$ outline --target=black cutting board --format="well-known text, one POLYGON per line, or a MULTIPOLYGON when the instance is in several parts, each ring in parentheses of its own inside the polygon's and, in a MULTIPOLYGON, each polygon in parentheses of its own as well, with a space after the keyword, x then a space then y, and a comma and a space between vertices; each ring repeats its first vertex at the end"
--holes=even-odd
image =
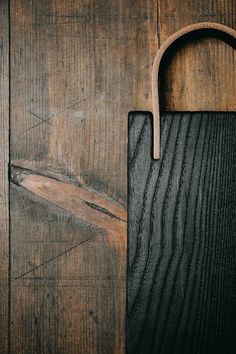
POLYGON ((148 113, 130 113, 128 125, 129 134, 128 151, 128 250, 127 335, 127 354, 167 354, 171 353, 186 354, 202 353, 227 354, 236 353, 236 176, 236 113, 208 112, 183 113, 163 113, 161 119, 161 160, 152 160, 152 116, 148 113))

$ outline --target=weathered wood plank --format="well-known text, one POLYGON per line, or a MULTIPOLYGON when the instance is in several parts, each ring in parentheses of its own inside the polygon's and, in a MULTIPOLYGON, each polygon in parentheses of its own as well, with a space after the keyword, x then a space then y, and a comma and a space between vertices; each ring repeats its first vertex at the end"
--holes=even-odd
POLYGON ((29 171, 13 167, 12 172, 11 200, 12 230, 12 310, 14 314, 12 344, 13 353, 86 353, 104 352, 124 353, 124 309, 125 287, 126 229, 126 213, 123 207, 96 192, 43 176, 33 174, 29 171), (102 263, 101 259, 107 260, 102 263))
MULTIPOLYGON (((11 3, 12 82, 12 132, 11 147, 14 164, 77 186, 86 186, 105 193, 105 199, 113 198, 112 203, 118 200, 124 205, 126 201, 126 144, 120 145, 122 138, 125 143, 127 112, 123 105, 123 90, 132 93, 136 84, 135 90, 141 92, 144 78, 136 73, 139 63, 143 66, 142 75, 146 76, 152 65, 146 66, 146 60, 140 56, 137 40, 150 35, 150 41, 155 40, 155 26, 150 32, 149 24, 156 11, 146 11, 145 1, 139 1, 143 6, 127 9, 131 5, 110 1, 104 7, 104 2, 78 1, 13 1, 11 3), (130 68, 130 75, 126 77, 125 69, 130 68), (134 84, 134 76, 138 77, 134 84)), ((14 316, 12 339, 13 353, 37 352, 42 353, 93 353, 98 352, 123 353, 125 344, 125 288, 126 260, 126 227, 119 237, 111 237, 87 221, 82 222, 78 214, 71 216, 71 210, 63 210, 35 196, 19 186, 12 185, 12 304, 14 316), (30 286, 25 287, 26 277, 16 278, 43 262, 30 286), (72 249, 81 238, 87 241, 72 249), (99 237, 89 238, 95 233, 99 237)), ((152 60, 154 54, 146 51, 144 55, 152 60)), ((144 95, 143 100, 149 99, 144 95)))
POLYGON ((136 1, 135 5, 126 1, 100 1, 93 2, 89 0, 66 1, 44 0, 37 2, 25 0, 12 0, 11 4, 12 30, 12 94, 12 158, 25 161, 25 166, 37 165, 37 169, 54 171, 66 175, 74 182, 81 181, 125 203, 127 180, 126 162, 127 113, 134 108, 146 109, 151 106, 150 78, 153 60, 157 49, 156 32, 156 2, 152 0, 146 1, 142 0, 136 1))
POLYGON ((128 334, 127 341, 129 354, 179 353, 211 353, 218 354, 225 353, 234 354, 236 349, 235 331, 236 327, 236 292, 235 279, 236 249, 235 245, 236 225, 235 221, 236 209, 236 184, 235 173, 236 151, 236 113, 166 113, 162 118, 161 125, 162 135, 162 153, 160 161, 151 160, 151 116, 136 114, 130 115, 129 126, 129 167, 128 272, 128 309, 127 322, 128 334))
POLYGON ((8 37, 9 30, 8 1, 0 1, 0 95, 1 99, 0 112, 0 257, 1 261, 0 272, 0 352, 3 354, 7 354, 8 350, 8 316, 9 312, 8 305, 8 274, 9 252, 8 246, 9 244, 9 215, 8 211, 9 207, 8 200, 8 172, 9 150, 9 35, 8 37))

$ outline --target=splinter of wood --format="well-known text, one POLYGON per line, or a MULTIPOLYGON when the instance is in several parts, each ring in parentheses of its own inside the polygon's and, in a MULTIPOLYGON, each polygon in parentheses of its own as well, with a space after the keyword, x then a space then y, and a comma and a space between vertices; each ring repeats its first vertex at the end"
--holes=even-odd
POLYGON ((152 92, 153 114, 153 155, 154 159, 160 159, 160 115, 159 92, 159 71, 162 60, 169 49, 173 48, 174 44, 177 44, 180 40, 185 39, 190 35, 209 35, 212 37, 216 37, 231 45, 235 50, 236 46, 236 31, 233 29, 218 23, 204 22, 191 25, 184 28, 175 33, 166 40, 163 44, 158 51, 154 61, 152 73, 152 92))

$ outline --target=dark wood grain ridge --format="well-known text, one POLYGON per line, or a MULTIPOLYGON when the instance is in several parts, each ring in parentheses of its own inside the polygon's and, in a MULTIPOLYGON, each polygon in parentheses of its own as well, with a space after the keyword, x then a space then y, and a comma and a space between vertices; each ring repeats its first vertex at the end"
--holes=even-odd
POLYGON ((151 116, 138 114, 130 116, 129 141, 129 178, 128 289, 127 336, 128 353, 152 354, 157 353, 192 353, 197 354, 235 352, 236 344, 234 336, 236 326, 235 317, 235 301, 236 289, 233 281, 235 274, 234 263, 236 258, 235 241, 236 226, 234 219, 236 202, 234 169, 236 152, 235 147, 236 118, 235 113, 168 113, 162 115, 161 132, 163 155, 159 162, 152 160, 151 129, 151 116))

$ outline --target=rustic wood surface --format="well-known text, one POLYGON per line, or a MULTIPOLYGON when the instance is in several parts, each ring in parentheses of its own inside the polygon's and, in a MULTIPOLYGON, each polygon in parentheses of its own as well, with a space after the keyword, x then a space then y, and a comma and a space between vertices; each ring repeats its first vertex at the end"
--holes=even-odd
POLYGON ((85 183, 125 204, 127 183, 126 164, 127 116, 132 107, 133 100, 142 109, 146 109, 151 102, 150 80, 153 60, 157 49, 156 32, 156 6, 154 1, 140 0, 134 3, 112 0, 104 5, 104 1, 73 1, 43 0, 39 1, 13 0, 11 4, 12 81, 12 137, 11 146, 13 153, 13 159, 21 159, 25 167, 45 171, 55 172, 67 176, 74 183, 85 183))
MULTIPOLYGON (((9 322, 9 350, 14 354, 31 352, 64 354, 124 353, 125 341, 125 285, 126 263, 126 232, 115 238, 112 230, 105 229, 89 220, 89 213, 95 210, 105 217, 116 212, 111 211, 110 200, 123 213, 126 207, 127 187, 127 117, 130 110, 151 110, 151 75, 152 63, 159 45, 175 31, 186 25, 200 21, 217 21, 235 28, 236 13, 233 0, 214 1, 195 0, 179 1, 175 0, 161 1, 156 0, 120 1, 112 0, 107 2, 86 0, 67 1, 63 0, 2 0, 0 5, 1 27, 1 74, 0 85, 2 96, 0 128, 1 140, 1 177, 0 187, 1 203, 0 215, 1 225, 1 279, 8 279, 8 206, 6 170, 8 151, 8 23, 8 4, 10 8, 11 99, 11 161, 13 168, 11 190, 11 250, 9 299, 12 305, 8 308, 5 281, 1 281, 1 353, 6 354, 7 312, 12 313, 9 322), (78 203, 87 216, 81 215, 75 205, 70 205, 65 195, 69 189, 72 195, 81 193, 81 188, 95 196, 99 193, 98 203, 78 203), (22 185, 25 181, 25 175, 30 175, 27 179, 27 187, 22 185), (62 207, 58 204, 62 202, 62 194, 65 199, 62 207), (48 184, 52 190, 46 192, 48 184), (42 187, 38 188, 39 179, 42 187)), ((232 74, 233 54, 230 48, 222 43, 206 39, 183 48, 166 66, 164 71, 166 86, 163 90, 163 109, 206 109, 235 110, 235 79, 232 74), (207 95, 201 93, 206 74, 208 89, 207 95)))
POLYGON ((8 173, 9 151, 9 44, 8 5, 6 1, 1 1, 0 4, 0 95, 1 99, 0 110, 0 258, 1 262, 0 271, 0 353, 7 354, 8 338, 8 314, 9 310, 8 301, 8 281, 9 283, 8 274, 9 252, 8 244, 9 246, 9 216, 8 193, 9 188, 8 185, 8 173))
POLYGON ((161 120, 162 155, 160 160, 152 160, 152 131, 150 115, 132 114, 129 121, 129 166, 128 278, 127 348, 129 354, 187 354, 191 353, 206 354, 233 354, 236 350, 235 332, 236 328, 236 288, 235 283, 236 243, 235 239, 236 231, 235 217, 236 213, 236 183, 235 174, 236 152, 236 113, 166 113, 161 120))
POLYGON ((118 332, 124 333, 123 317, 121 315, 124 310, 123 302, 125 285, 125 254, 126 211, 118 204, 91 190, 47 177, 34 174, 30 171, 23 170, 18 167, 12 167, 12 174, 11 202, 12 228, 12 304, 13 317, 12 334, 12 349, 14 353, 76 353, 115 352, 119 353, 123 351, 123 338, 118 332))

